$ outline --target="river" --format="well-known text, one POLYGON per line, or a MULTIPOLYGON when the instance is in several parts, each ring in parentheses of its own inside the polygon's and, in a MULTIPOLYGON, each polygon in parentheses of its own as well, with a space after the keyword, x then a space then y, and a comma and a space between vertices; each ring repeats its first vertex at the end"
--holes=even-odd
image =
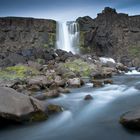
POLYGON ((124 75, 122 76, 117 76, 113 77, 114 85, 107 85, 101 88, 93 88, 91 83, 87 83, 84 87, 77 89, 72 89, 72 93, 66 95, 62 94, 59 98, 48 100, 47 103, 52 103, 62 105, 64 109, 62 113, 55 115, 51 117, 47 121, 33 124, 20 125, 16 126, 9 126, 4 128, 0 128, 0 140, 110 140, 140 140, 140 133, 134 132, 126 129, 121 125, 119 123, 119 118, 121 114, 132 109, 137 108, 140 104, 140 90, 138 90, 134 87, 140 82, 140 75, 124 75), (88 94, 93 95, 93 100, 84 101, 84 96, 88 94))

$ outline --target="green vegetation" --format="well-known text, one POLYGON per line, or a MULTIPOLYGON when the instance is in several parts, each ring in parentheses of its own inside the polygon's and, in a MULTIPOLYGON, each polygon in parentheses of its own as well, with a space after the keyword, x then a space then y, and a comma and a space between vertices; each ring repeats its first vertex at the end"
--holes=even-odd
POLYGON ((43 112, 37 111, 39 112, 37 112, 33 114, 32 115, 30 119, 30 122, 34 122, 47 120, 48 116, 43 112))
POLYGON ((56 33, 49 33, 49 45, 51 46, 55 46, 56 38, 56 33))
POLYGON ((80 45, 82 45, 82 47, 85 43, 84 44, 85 38, 85 36, 86 32, 81 31, 80 34, 80 45))
POLYGON ((51 48, 55 48, 56 38, 56 33, 48 33, 48 39, 47 43, 43 44, 43 46, 42 47, 47 49, 51 48))
POLYGON ((80 33, 79 48, 80 52, 83 53, 90 53, 91 51, 91 47, 85 45, 85 41, 86 33, 88 32, 82 31, 80 33))
POLYGON ((11 80, 18 79, 22 79, 32 76, 39 74, 39 70, 38 72, 36 69, 22 65, 18 65, 16 66, 8 67, 1 70, 0 71, 0 78, 3 79, 7 79, 11 80))
POLYGON ((63 111, 61 107, 57 105, 50 104, 49 106, 48 104, 48 111, 50 114, 53 113, 58 113, 63 111))
POLYGON ((84 60, 78 59, 76 59, 76 60, 64 63, 64 67, 75 73, 79 73, 80 75, 80 76, 84 77, 88 77, 93 70, 94 72, 95 66, 94 64, 87 64, 89 63, 82 61, 84 60))
POLYGON ((129 48, 128 50, 130 55, 134 57, 139 57, 140 55, 140 45, 134 45, 130 47, 129 48))
POLYGON ((38 63, 43 65, 45 62, 45 60, 40 58, 38 58, 37 60, 37 64, 38 63))

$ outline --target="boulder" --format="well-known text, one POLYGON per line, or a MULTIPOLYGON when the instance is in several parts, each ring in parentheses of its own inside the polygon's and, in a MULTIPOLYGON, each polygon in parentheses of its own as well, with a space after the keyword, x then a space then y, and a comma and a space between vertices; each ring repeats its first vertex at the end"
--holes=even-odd
POLYGON ((64 73, 63 73, 62 77, 65 78, 73 78, 78 77, 75 75, 77 74, 71 71, 69 71, 64 73))
POLYGON ((52 104, 49 104, 47 108, 48 110, 48 114, 58 113, 63 111, 63 110, 60 106, 52 104))
POLYGON ((40 86, 36 85, 30 85, 32 86, 28 87, 28 90, 34 92, 40 91, 41 90, 40 86))
POLYGON ((46 96, 46 98, 54 98, 59 97, 60 94, 59 94, 58 90, 52 90, 48 91, 44 93, 46 96))
POLYGON ((123 114, 120 118, 120 123, 124 126, 131 129, 135 129, 140 130, 140 109, 132 111, 130 111, 123 114))
POLYGON ((42 68, 42 65, 37 62, 32 61, 28 61, 28 66, 33 68, 39 70, 42 68))
POLYGON ((98 72, 93 74, 92 75, 93 79, 100 79, 111 78, 112 76, 112 72, 98 72))
POLYGON ((50 85, 52 82, 52 80, 49 80, 46 76, 42 75, 39 75, 35 76, 27 80, 28 85, 33 85, 46 86, 50 85))
POLYGON ((104 85, 104 81, 102 80, 93 80, 92 83, 93 83, 93 87, 103 87, 104 85))
POLYGON ((33 97, 39 100, 45 100, 47 98, 45 94, 43 93, 39 93, 31 96, 33 96, 33 97))
POLYGON ((105 79, 104 82, 104 84, 113 84, 113 80, 111 79, 105 79))
POLYGON ((46 109, 43 103, 39 101, 32 97, 30 97, 21 93, 19 93, 13 89, 5 87, 0 87, 0 118, 2 118, 6 120, 17 121, 15 122, 30 121, 38 121, 42 120, 47 119, 47 116, 45 112, 46 109))
POLYGON ((94 98, 92 96, 88 94, 88 96, 87 94, 84 98, 84 100, 92 100, 94 98))
POLYGON ((55 83, 52 83, 49 87, 50 90, 57 90, 59 86, 55 83))
POLYGON ((60 93, 70 93, 70 89, 66 88, 59 87, 58 90, 60 93))
POLYGON ((68 87, 73 87, 78 88, 82 86, 83 85, 83 81, 79 78, 73 78, 71 79, 70 79, 67 81, 68 85, 68 87))
POLYGON ((118 70, 127 72, 128 71, 128 67, 125 66, 121 63, 117 63, 116 66, 117 71, 118 70))
POLYGON ((60 76, 56 76, 54 80, 54 81, 57 85, 61 87, 65 87, 65 81, 63 80, 62 79, 60 76))

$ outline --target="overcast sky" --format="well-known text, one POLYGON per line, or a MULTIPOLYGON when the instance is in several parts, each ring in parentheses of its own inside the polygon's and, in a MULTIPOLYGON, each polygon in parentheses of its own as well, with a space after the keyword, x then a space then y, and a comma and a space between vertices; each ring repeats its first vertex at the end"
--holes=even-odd
POLYGON ((28 17, 45 18, 59 20, 74 20, 78 17, 80 16, 84 16, 88 15, 92 17, 92 18, 96 17, 97 13, 100 13, 103 9, 103 8, 108 6, 114 8, 116 8, 118 12, 123 12, 127 13, 131 15, 140 14, 140 0, 0 0, 0 16, 17 16, 28 17))

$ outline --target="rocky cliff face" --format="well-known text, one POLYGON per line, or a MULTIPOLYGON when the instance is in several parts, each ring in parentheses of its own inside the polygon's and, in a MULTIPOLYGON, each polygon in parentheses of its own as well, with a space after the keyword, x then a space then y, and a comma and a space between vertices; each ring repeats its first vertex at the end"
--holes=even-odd
POLYGON ((78 18, 77 21, 79 23, 81 32, 80 35, 80 47, 83 52, 90 52, 95 53, 100 56, 107 56, 115 58, 115 59, 124 63, 128 65, 135 65, 140 66, 140 60, 139 62, 140 56, 140 16, 129 16, 126 14, 121 13, 117 13, 115 9, 112 9, 108 7, 107 7, 101 12, 103 13, 98 14, 97 18, 93 19, 87 16, 86 17, 78 18))
POLYGON ((27 18, 13 17, 7 17, 3 18, 0 18, 0 52, 15 52, 22 49, 42 47, 53 47, 55 46, 56 30, 56 22, 52 20, 40 19, 27 18))

